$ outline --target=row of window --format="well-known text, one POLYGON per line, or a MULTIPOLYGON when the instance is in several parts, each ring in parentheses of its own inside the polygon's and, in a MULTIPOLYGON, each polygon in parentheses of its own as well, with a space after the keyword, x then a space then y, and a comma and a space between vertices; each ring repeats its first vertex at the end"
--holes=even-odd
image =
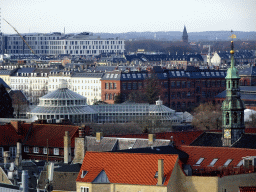
POLYGON ((117 87, 116 83, 105 83, 105 89, 116 89, 117 87))
MULTIPOLYGON (((55 155, 59 155, 59 148, 54 148, 53 151, 54 156, 55 155)), ((33 153, 39 153, 39 147, 33 147, 33 153)), ((43 154, 48 154, 49 149, 45 147, 43 149, 43 154)), ((25 146, 24 148, 24 152, 29 153, 29 146, 25 146)))
POLYGON ((112 94, 105 94, 105 100, 114 100, 116 95, 115 92, 112 96, 112 94))
MULTIPOLYGON (((195 83, 194 82, 186 81, 171 81, 171 88, 188 88, 195 87, 195 83)), ((224 87, 225 85, 225 80, 219 80, 215 81, 215 80, 210 81, 210 80, 207 81, 203 80, 202 83, 203 87, 224 87)), ((199 83, 200 85, 200 81, 196 81, 197 86, 199 83)))

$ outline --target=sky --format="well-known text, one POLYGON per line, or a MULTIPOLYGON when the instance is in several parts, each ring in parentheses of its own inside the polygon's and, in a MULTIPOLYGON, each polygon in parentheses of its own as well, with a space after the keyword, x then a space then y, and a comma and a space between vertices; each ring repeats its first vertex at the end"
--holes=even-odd
POLYGON ((1 16, 1 31, 4 33, 13 34, 16 32, 2 19, 5 19, 21 33, 37 33, 64 32, 64 27, 66 33, 92 32, 97 33, 101 32, 114 33, 155 31, 183 31, 184 25, 186 26, 188 33, 192 32, 211 31, 217 31, 221 30, 226 31, 256 31, 256 0, 153 0, 62 0, 0 0, 1 16))

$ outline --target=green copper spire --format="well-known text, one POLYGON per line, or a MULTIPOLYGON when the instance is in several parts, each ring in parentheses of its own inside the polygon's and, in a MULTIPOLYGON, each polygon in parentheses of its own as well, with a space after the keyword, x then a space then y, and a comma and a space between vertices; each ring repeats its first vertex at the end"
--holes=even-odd
POLYGON ((231 42, 231 65, 227 72, 226 81, 226 99, 223 101, 222 106, 222 124, 223 134, 222 138, 223 146, 230 146, 238 139, 239 139, 244 132, 245 127, 244 122, 244 104, 240 97, 240 87, 239 82, 240 78, 238 74, 238 71, 235 66, 234 55, 234 45, 232 40, 231 42))
POLYGON ((235 67, 234 54, 234 45, 232 40, 231 42, 231 52, 230 50, 231 58, 231 67, 228 69, 226 79, 233 78, 240 79, 240 76, 238 75, 238 71, 235 67))

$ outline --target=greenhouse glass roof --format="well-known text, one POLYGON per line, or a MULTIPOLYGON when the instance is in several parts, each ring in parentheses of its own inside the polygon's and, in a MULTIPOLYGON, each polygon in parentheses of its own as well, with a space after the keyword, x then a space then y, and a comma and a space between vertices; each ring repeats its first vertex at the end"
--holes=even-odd
POLYGON ((76 114, 96 114, 97 112, 95 110, 88 106, 79 106, 61 107, 49 107, 37 106, 37 107, 33 109, 30 113, 31 114, 65 114, 71 114, 69 115, 76 114))
POLYGON ((57 100, 55 99, 60 100, 65 100, 69 99, 74 100, 86 99, 87 98, 74 92, 66 88, 61 88, 63 89, 58 89, 52 92, 47 94, 40 98, 41 99, 48 99, 57 100))

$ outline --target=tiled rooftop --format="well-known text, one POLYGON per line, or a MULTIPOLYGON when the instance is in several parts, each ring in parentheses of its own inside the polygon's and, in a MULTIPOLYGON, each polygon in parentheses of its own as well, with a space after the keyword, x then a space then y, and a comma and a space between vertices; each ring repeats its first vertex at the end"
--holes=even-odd
POLYGON ((164 159, 164 177, 166 177, 163 185, 167 185, 173 170, 174 166, 178 159, 178 155, 147 154, 141 154, 119 153, 95 152, 87 152, 84 158, 84 160, 76 181, 79 182, 93 182, 99 174, 104 170, 107 176, 110 183, 135 184, 144 185, 157 185, 157 178, 154 177, 158 169, 158 159, 164 159), (87 174, 82 179, 81 177, 82 171, 87 171, 87 174))

